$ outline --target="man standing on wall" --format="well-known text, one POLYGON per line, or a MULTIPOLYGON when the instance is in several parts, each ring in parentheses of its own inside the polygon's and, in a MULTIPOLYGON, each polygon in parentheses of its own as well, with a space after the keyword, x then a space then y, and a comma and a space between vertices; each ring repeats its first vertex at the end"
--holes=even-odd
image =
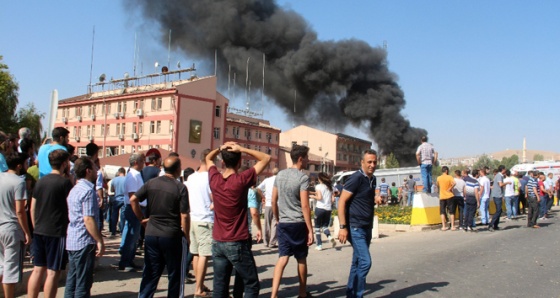
POLYGON ((343 244, 348 240, 353 248, 353 254, 346 292, 346 297, 363 297, 365 291, 366 279, 372 264, 369 248, 371 242, 374 212, 374 204, 380 205, 382 201, 380 197, 375 197, 376 181, 374 174, 377 164, 377 151, 369 149, 362 152, 361 168, 350 176, 345 183, 340 197, 338 214, 340 223, 339 240, 343 244))
POLYGON ((423 135, 421 139, 422 143, 418 148, 416 153, 416 157, 417 161, 421 168, 421 173, 423 184, 423 188, 425 193, 430 193, 432 185, 432 168, 436 163, 438 157, 438 153, 433 148, 432 144, 428 143, 428 137, 423 135))

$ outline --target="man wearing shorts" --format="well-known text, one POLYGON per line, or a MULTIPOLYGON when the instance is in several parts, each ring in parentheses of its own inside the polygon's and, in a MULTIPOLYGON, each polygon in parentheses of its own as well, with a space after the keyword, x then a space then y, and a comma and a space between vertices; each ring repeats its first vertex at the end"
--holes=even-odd
POLYGON ((382 200, 382 204, 387 204, 388 200, 388 198, 389 184, 387 184, 385 178, 381 178, 381 183, 379 186, 379 194, 382 200))
POLYGON ((290 256, 294 256, 298 263, 297 270, 300 283, 298 297, 307 297, 306 289, 307 285, 307 264, 306 260, 308 253, 308 248, 313 242, 313 236, 314 232, 311 224, 308 187, 309 183, 309 177, 300 170, 307 168, 309 148, 305 146, 295 145, 291 148, 290 156, 294 166, 279 172, 274 183, 272 198, 272 206, 274 217, 278 220, 277 233, 279 257, 274 270, 271 297, 277 298, 281 279, 285 268, 288 263, 290 256))
POLYGON ((66 199, 73 186, 69 179, 62 177, 69 171, 69 153, 61 148, 50 152, 48 158, 52 169, 51 173, 43 177, 37 182, 33 195, 30 213, 34 229, 33 243, 31 247, 34 267, 28 282, 28 297, 36 298, 40 291, 40 286, 46 275, 44 286, 44 296, 54 298, 56 294, 61 271, 65 269, 67 261, 66 242, 66 237, 68 222, 68 209, 66 199))
POLYGON ((185 184, 188 190, 189 195, 190 213, 191 222, 190 229, 190 240, 189 249, 193 256, 193 268, 195 275, 195 282, 196 280, 194 295, 203 297, 208 295, 207 289, 204 285, 204 281, 208 264, 208 260, 212 255, 212 234, 214 222, 214 216, 211 193, 208 177, 208 171, 205 162, 206 157, 211 150, 207 149, 201 153, 201 163, 199 169, 189 176, 185 184))
POLYGON ((213 291, 213 297, 229 297, 229 287, 232 269, 243 278, 245 297, 258 297, 260 290, 260 285, 255 261, 251 249, 251 237, 249 233, 247 216, 248 208, 248 201, 247 196, 250 186, 255 184, 257 175, 261 173, 270 161, 270 156, 262 152, 245 148, 234 142, 227 142, 219 148, 212 151, 206 156, 206 163, 208 170, 210 188, 212 192, 214 207, 214 220, 212 252, 214 268, 213 291), (236 172, 241 166, 241 153, 248 154, 257 160, 256 164, 247 170, 240 173, 236 172), (220 152, 226 168, 224 172, 219 172, 213 161, 220 152))
POLYGON ((453 191, 455 184, 454 178, 449 175, 449 168, 446 166, 442 166, 442 174, 437 179, 436 184, 439 190, 440 204, 440 212, 442 223, 442 231, 447 230, 446 213, 447 209, 449 213, 449 218, 451 225, 451 230, 456 230, 455 225, 455 209, 456 209, 453 191))
POLYGON ((31 242, 31 235, 28 227, 27 214, 25 208, 27 197, 26 192, 25 181, 19 177, 25 171, 27 163, 27 154, 13 153, 6 156, 6 164, 8 168, 7 172, 0 173, 0 211, 0 249, 0 279, 3 283, 4 297, 11 298, 15 296, 15 285, 22 280, 24 250, 24 246, 31 242))

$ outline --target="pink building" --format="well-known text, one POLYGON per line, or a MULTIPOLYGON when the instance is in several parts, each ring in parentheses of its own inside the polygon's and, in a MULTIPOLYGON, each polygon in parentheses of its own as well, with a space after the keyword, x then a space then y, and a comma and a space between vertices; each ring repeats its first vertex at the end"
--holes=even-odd
POLYGON ((229 100, 217 91, 216 86, 217 79, 213 76, 200 78, 194 76, 188 79, 180 79, 181 72, 189 70, 184 70, 147 76, 140 78, 128 78, 99 83, 91 87, 101 90, 59 101, 55 126, 65 126, 70 132, 70 143, 76 147, 78 155, 85 154, 85 146, 90 142, 94 142, 101 147, 100 157, 143 151, 153 148, 160 148, 178 153, 182 156, 188 157, 191 162, 184 166, 198 167, 200 154, 204 149, 216 147, 224 142, 224 133, 226 125, 226 116, 229 100), (171 80, 172 75, 179 76, 179 80, 171 80))
POLYGON ((310 147, 310 165, 308 169, 310 174, 323 171, 332 175, 336 172, 350 170, 355 170, 360 167, 361 152, 366 149, 370 149, 372 145, 371 141, 364 140, 343 134, 339 133, 336 134, 327 132, 304 125, 301 125, 280 134, 280 146, 284 147, 285 156, 280 158, 281 162, 281 168, 290 167, 292 163, 289 157, 289 149, 293 144, 304 145, 310 147))
MULTIPOLYGON (((278 160, 279 152, 279 137, 281 130, 270 125, 270 121, 241 115, 229 113, 227 115, 225 138, 225 142, 232 141, 239 143, 247 148, 263 152, 271 155, 271 160, 268 166, 259 177, 259 182, 272 174, 272 169, 279 166, 278 160)), ((252 167, 256 162, 255 159, 249 156, 243 156, 244 166, 252 167)))

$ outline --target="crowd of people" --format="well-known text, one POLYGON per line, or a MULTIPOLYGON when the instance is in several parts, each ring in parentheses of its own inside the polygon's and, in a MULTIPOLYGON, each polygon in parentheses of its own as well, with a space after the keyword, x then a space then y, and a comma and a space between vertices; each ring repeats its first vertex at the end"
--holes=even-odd
MULTIPOLYGON (((257 184, 257 176, 267 168, 271 157, 262 152, 246 148, 234 142, 228 142, 215 149, 201 152, 199 168, 183 170, 179 156, 175 152, 164 158, 157 149, 130 154, 128 171, 120 167, 112 180, 107 182, 101 169, 98 154, 100 148, 94 143, 86 144, 86 156, 78 157, 68 143, 69 131, 58 126, 52 132, 52 140, 36 148, 27 128, 20 129, 19 136, 0 134, 0 269, 5 297, 14 297, 15 284, 22 281, 23 257, 28 249, 33 266, 27 287, 28 297, 37 297, 42 288, 45 297, 56 297, 60 275, 68 267, 64 297, 89 297, 93 283, 94 261, 105 253, 104 237, 114 238, 121 234, 119 249, 120 258, 115 268, 123 272, 142 271, 139 297, 153 297, 162 274, 166 269, 168 280, 168 297, 185 297, 184 284, 192 264, 195 288, 193 297, 258 297, 261 289, 257 268, 252 251, 253 241, 264 241, 264 246, 278 250, 278 259, 274 268, 271 297, 280 296, 283 273, 291 257, 296 258, 299 287, 298 297, 307 297, 307 259, 309 247, 316 242, 315 250, 323 250, 323 234, 333 248, 337 243, 330 230, 333 209, 338 208, 339 225, 338 242, 352 244, 353 252, 346 292, 346 297, 364 297, 366 279, 372 264, 369 248, 372 236, 374 206, 390 203, 397 195, 402 196, 402 203, 410 206, 416 186, 413 178, 405 179, 401 189, 382 180, 378 188, 374 173, 377 166, 377 151, 365 150, 361 157, 361 166, 341 185, 334 185, 327 173, 318 173, 316 183, 310 192, 310 178, 302 170, 307 168, 309 147, 294 145, 289 153, 293 165, 283 170, 273 169, 271 176, 257 184), (213 261, 213 290, 204 284, 210 257, 213 261), (250 156, 257 161, 251 168, 242 168, 242 153, 250 156), (225 170, 219 170, 215 163, 219 155, 225 170), (144 253, 143 265, 134 260, 139 253, 144 253), (102 235, 106 220, 108 224, 108 236, 102 235), (259 217, 264 206, 264 228, 259 217), (228 286, 235 273, 233 290, 228 286)), ((450 172, 445 165, 435 184, 435 190, 439 193, 442 230, 475 230, 475 213, 479 211, 482 223, 491 231, 498 230, 502 208, 505 201, 507 220, 513 220, 528 209, 528 227, 538 228, 537 220, 545 220, 560 183, 542 173, 530 172, 528 176, 521 177, 500 166, 494 174, 492 184, 487 177, 488 168, 450 172), (491 219, 488 213, 490 197, 497 208, 491 219), (454 223, 457 212, 459 227, 454 223)), ((417 154, 426 192, 430 192, 431 168, 438 156, 424 138, 417 154)))
POLYGON ((362 155, 362 168, 349 178, 344 187, 334 187, 327 173, 320 173, 313 192, 309 192, 309 177, 302 170, 307 167, 309 147, 294 145, 290 154, 293 166, 282 170, 274 169, 272 175, 257 185, 257 177, 268 166, 270 156, 262 152, 245 148, 234 142, 228 142, 215 149, 202 151, 199 168, 182 170, 180 157, 174 152, 164 159, 157 149, 130 154, 128 171, 120 167, 112 180, 106 181, 98 157, 99 147, 93 142, 86 145, 86 156, 79 157, 74 154, 75 149, 68 143, 69 131, 62 127, 53 129, 51 139, 37 148, 29 136, 29 129, 21 128, 19 136, 0 134, 0 269, 5 297, 14 297, 15 285, 22 281, 23 260, 26 252, 34 265, 27 286, 28 297, 37 297, 42 290, 45 297, 56 297, 61 273, 68 268, 64 297, 89 297, 93 283, 95 259, 105 254, 105 237, 114 238, 121 234, 117 270, 125 272, 142 271, 139 297, 153 297, 163 271, 168 270, 168 297, 184 297, 184 283, 192 263, 195 286, 194 297, 231 297, 257 297, 261 289, 257 268, 251 249, 254 240, 261 241, 269 248, 277 249, 279 257, 275 267, 272 285, 272 298, 280 295, 283 272, 292 255, 298 262, 297 270, 300 282, 299 297, 307 297, 307 259, 309 247, 317 240, 316 250, 322 250, 322 235, 333 248, 337 242, 329 230, 333 206, 338 204, 345 216, 341 216, 339 242, 349 241, 355 248, 348 283, 348 297, 362 297, 365 289, 365 279, 371 265, 371 257, 363 248, 370 245, 376 179, 373 175, 377 162, 377 153, 370 149, 362 155), (209 258, 213 259, 213 290, 204 284, 209 258), (243 154, 251 155, 257 162, 248 169, 241 168, 243 154), (312 224, 310 200, 316 204, 314 228, 312 224), (220 170, 214 163, 219 154, 226 170, 220 170), (264 228, 260 224, 261 204, 264 204, 264 228), (135 263, 135 257, 144 253, 143 264, 135 263), (229 290, 229 282, 235 271, 234 289, 229 290), (109 233, 102 234, 106 220, 109 233))

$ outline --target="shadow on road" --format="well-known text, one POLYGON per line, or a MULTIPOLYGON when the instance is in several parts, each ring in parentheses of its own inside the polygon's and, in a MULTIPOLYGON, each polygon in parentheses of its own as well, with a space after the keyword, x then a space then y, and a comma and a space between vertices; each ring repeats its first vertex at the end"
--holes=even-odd
POLYGON ((379 297, 407 297, 415 295, 421 294, 428 291, 434 292, 438 292, 438 288, 448 286, 450 282, 429 282, 411 286, 406 288, 394 291, 389 294, 384 296, 379 297))

